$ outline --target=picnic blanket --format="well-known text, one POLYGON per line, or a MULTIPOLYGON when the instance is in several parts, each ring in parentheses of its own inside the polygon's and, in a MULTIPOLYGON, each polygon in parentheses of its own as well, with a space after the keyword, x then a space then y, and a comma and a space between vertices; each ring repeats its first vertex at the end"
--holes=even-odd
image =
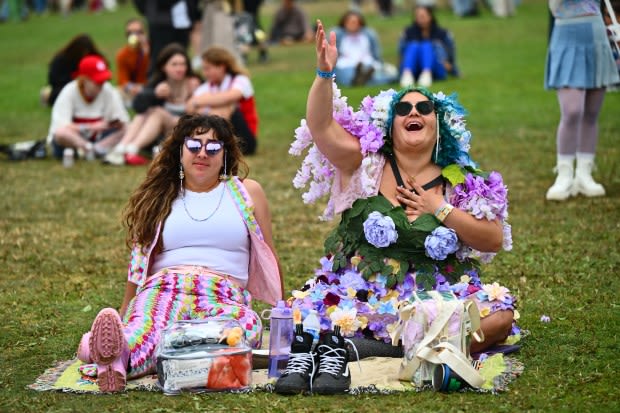
MULTIPOLYGON (((381 393, 388 394, 398 392, 421 390, 408 383, 399 381, 397 375, 399 370, 400 358, 388 358, 372 357, 355 362, 349 362, 349 367, 352 379, 349 394, 374 393, 381 393)), ((39 391, 55 391, 79 393, 100 393, 96 381, 91 377, 81 375, 78 368, 84 363, 75 359, 60 362, 48 369, 31 384, 27 388, 39 391)), ((480 372, 485 380, 484 388, 474 391, 495 393, 505 391, 509 383, 522 373, 523 365, 515 359, 500 353, 490 356, 481 363, 480 372)), ((275 379, 268 377, 266 369, 257 369, 252 371, 252 385, 246 392, 260 391, 267 392, 273 392, 275 379)), ((126 390, 161 391, 157 383, 157 375, 152 375, 128 381, 126 390)))

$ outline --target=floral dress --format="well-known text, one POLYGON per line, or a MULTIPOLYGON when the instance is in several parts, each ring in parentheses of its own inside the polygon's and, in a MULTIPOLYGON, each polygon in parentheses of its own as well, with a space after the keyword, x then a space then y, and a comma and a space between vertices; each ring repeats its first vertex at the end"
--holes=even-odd
MULTIPOLYGON (((394 106, 406 93, 419 92, 433 102, 441 138, 432 160, 442 168, 442 175, 446 183, 444 199, 454 207, 473 215, 476 219, 498 220, 503 226, 503 250, 512 249, 511 226, 507 223, 508 211, 507 189, 499 172, 482 172, 469 155, 471 134, 466 125, 466 112, 457 99, 456 94, 432 93, 426 89, 407 88, 397 91, 391 89, 363 98, 358 110, 353 110, 334 82, 332 99, 334 120, 359 141, 363 160, 346 188, 341 188, 339 171, 317 147, 305 120, 301 121, 289 150, 290 154, 296 156, 306 155, 293 181, 294 187, 307 190, 301 195, 304 203, 313 203, 324 197, 330 197, 321 218, 328 221, 341 212, 341 221, 325 241, 325 254, 320 260, 321 265, 303 287, 292 292, 292 306, 301 310, 303 317, 313 308, 319 313, 322 331, 327 331, 337 324, 345 336, 365 337, 391 342, 390 334, 399 326, 398 307, 401 302, 411 300, 415 292, 421 290, 452 291, 458 298, 475 300, 483 318, 496 311, 513 310, 515 321, 520 316, 515 308, 515 299, 506 288, 496 283, 486 284, 481 281, 481 263, 489 262, 495 254, 476 251, 460 241, 454 230, 446 227, 432 214, 423 214, 410 224, 402 207, 393 205, 378 193, 385 159, 392 154, 391 128, 394 116, 394 106)), ((516 342, 520 336, 520 330, 513 321, 513 333, 508 342, 516 342)))
MULTIPOLYGON (((478 304, 482 318, 498 310, 514 310, 515 299, 506 288, 497 283, 485 284, 481 281, 481 263, 490 261, 494 254, 479 252, 460 242, 454 230, 447 228, 432 214, 425 214, 410 223, 402 207, 393 205, 381 194, 356 200, 351 207, 342 213, 341 220, 325 241, 325 256, 320 259, 321 265, 301 289, 293 291, 292 305, 305 315, 312 308, 319 313, 322 331, 332 329, 332 323, 337 323, 345 336, 367 337, 390 342, 390 334, 398 324, 398 303, 411 299, 415 290, 451 291, 460 299, 472 299, 478 304)), ((467 212, 479 219, 500 220, 504 228, 504 249, 511 249, 510 227, 507 223, 507 190, 499 173, 485 174, 477 170, 452 165, 443 169, 443 176, 447 181, 446 200, 455 207, 467 212)), ((512 334, 519 334, 519 329, 514 325, 512 334)))

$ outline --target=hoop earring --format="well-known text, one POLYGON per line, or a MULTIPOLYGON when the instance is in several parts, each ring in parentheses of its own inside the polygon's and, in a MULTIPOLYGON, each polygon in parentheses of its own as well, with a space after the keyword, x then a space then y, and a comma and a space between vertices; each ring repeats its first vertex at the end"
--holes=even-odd
POLYGON ((436 164, 438 160, 438 156, 440 141, 440 126, 438 116, 436 118, 437 127, 436 125, 436 143, 435 158, 435 162, 436 164))
POLYGON ((219 177, 220 180, 224 180, 224 181, 229 179, 229 177, 227 174, 227 157, 226 150, 224 150, 223 157, 224 157, 224 161, 223 172, 219 177))

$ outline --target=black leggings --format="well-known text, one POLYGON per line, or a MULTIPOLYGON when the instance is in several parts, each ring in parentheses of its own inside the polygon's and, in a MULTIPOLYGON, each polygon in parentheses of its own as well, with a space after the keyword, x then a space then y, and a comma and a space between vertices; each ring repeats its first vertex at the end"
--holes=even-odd
POLYGON ((239 137, 241 150, 244 155, 249 155, 255 153, 257 144, 256 137, 252 131, 249 128, 240 110, 237 107, 231 116, 230 121, 233 126, 236 135, 239 137))

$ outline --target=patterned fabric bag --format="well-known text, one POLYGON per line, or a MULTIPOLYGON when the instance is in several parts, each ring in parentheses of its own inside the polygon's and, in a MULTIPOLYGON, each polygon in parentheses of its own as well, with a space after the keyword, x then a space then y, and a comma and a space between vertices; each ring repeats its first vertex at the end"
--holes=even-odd
POLYGON ((435 367, 442 364, 447 366, 456 373, 472 387, 480 388, 484 380, 473 366, 469 350, 472 337, 479 342, 485 339, 480 328, 480 316, 476 304, 469 300, 464 301, 457 298, 452 292, 426 291, 414 292, 413 302, 403 302, 399 309, 399 326, 392 334, 392 342, 395 346, 402 340, 404 356, 399 373, 399 380, 410 381, 419 388, 431 384, 435 367))

